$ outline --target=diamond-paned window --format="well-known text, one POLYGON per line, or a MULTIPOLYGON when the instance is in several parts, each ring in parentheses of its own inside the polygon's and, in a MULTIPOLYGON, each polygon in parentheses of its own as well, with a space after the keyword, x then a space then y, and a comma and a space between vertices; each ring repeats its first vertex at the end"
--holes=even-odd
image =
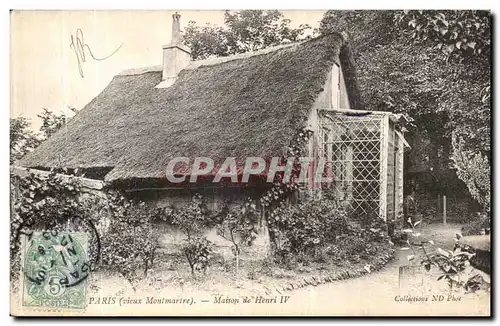
POLYGON ((384 114, 349 115, 328 111, 320 115, 319 124, 320 154, 325 159, 328 173, 332 182, 329 186, 340 206, 346 207, 353 213, 363 215, 370 215, 374 213, 385 219, 394 219, 397 192, 401 190, 395 188, 397 157, 397 139, 393 124, 384 114))

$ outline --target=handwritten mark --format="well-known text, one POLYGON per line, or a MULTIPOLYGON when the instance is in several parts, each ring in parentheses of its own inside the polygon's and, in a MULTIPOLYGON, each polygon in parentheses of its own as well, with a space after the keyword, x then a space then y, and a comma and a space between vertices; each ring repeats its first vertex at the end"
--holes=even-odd
POLYGON ((89 45, 85 43, 83 31, 79 27, 76 31, 75 35, 71 34, 71 42, 70 46, 74 51, 78 64, 78 68, 80 76, 84 79, 84 74, 82 64, 86 62, 86 49, 91 58, 97 61, 101 61, 106 59, 110 57, 116 53, 123 45, 123 43, 116 49, 110 54, 104 57, 100 58, 96 57, 93 53, 89 45))

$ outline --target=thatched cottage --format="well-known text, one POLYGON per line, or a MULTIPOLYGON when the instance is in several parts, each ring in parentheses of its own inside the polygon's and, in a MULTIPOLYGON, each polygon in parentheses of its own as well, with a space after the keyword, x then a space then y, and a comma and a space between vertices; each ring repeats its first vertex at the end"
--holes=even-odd
POLYGON ((376 211, 384 219, 395 219, 402 203, 402 175, 404 140, 398 129, 399 116, 386 112, 365 112, 360 99, 347 39, 341 34, 330 34, 300 43, 288 44, 251 53, 197 61, 190 61, 190 51, 181 42, 179 17, 176 13, 173 17, 173 34, 171 44, 163 46, 163 64, 159 66, 127 70, 115 76, 107 87, 71 119, 68 124, 19 162, 21 166, 42 170, 62 167, 84 171, 87 178, 101 181, 105 187, 125 189, 130 194, 161 205, 181 205, 195 193, 202 193, 216 207, 223 199, 237 201, 250 194, 259 194, 269 186, 262 182, 249 183, 244 186, 230 182, 219 183, 203 182, 172 185, 165 177, 165 168, 173 157, 210 157, 217 163, 227 157, 242 159, 249 156, 266 158, 284 156, 287 148, 299 129, 305 128, 313 132, 309 144, 309 157, 322 156, 332 166, 333 188, 339 200, 362 212, 376 211))

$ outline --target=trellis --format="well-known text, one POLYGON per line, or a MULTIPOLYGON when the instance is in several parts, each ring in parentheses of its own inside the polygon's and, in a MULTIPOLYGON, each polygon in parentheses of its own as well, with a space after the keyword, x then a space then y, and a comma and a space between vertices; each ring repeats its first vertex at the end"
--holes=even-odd
POLYGON ((401 133, 396 130, 399 117, 389 112, 378 112, 325 109, 320 111, 319 122, 319 153, 325 160, 326 171, 331 181, 330 188, 338 202, 340 206, 346 207, 355 214, 370 215, 374 213, 385 220, 394 220, 402 213, 403 197, 403 156, 404 148, 407 144, 401 133))

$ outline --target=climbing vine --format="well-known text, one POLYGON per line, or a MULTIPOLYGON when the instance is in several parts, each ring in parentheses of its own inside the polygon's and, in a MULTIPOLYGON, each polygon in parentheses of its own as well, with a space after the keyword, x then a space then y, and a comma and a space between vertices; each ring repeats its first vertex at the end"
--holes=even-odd
MULTIPOLYGON (((70 228, 76 231, 86 231, 94 238, 96 235, 93 226, 95 221, 85 218, 92 215, 92 207, 86 204, 86 199, 80 196, 82 188, 80 181, 74 176, 62 178, 53 171, 44 176, 29 172, 26 176, 11 175, 11 206, 10 243, 11 273, 11 279, 17 280, 20 269, 20 257, 21 235, 30 235, 33 231, 50 230, 70 228)), ((97 248, 91 247, 91 254, 95 254, 97 248)))
MULTIPOLYGON (((300 165, 296 161, 293 167, 291 179, 289 182, 284 182, 280 177, 274 182, 272 187, 260 197, 260 202, 263 207, 271 208, 275 205, 281 203, 292 193, 299 189, 298 177, 300 172, 300 165)), ((287 153, 286 157, 296 157, 294 158, 303 157, 307 153, 306 149, 306 145, 313 133, 311 130, 301 129, 297 133, 293 140, 287 149, 287 153)))
MULTIPOLYGON (((273 248, 272 247, 274 254, 281 252, 282 245, 280 240, 281 236, 279 233, 278 220, 274 217, 278 216, 278 212, 282 212, 284 208, 284 202, 293 193, 300 189, 299 183, 297 182, 300 171, 300 166, 298 162, 295 162, 292 169, 291 180, 288 182, 284 182, 282 178, 277 178, 270 189, 260 198, 260 202, 263 207, 268 209, 267 216, 267 221, 269 229, 269 233, 273 248)), ((297 133, 293 140, 287 149, 287 157, 303 157, 307 153, 306 146, 310 139, 313 133, 311 130, 301 129, 297 133)), ((286 215, 281 214, 281 216, 286 219, 286 215)))
MULTIPOLYGON (((125 276, 130 281, 140 276, 137 271, 142 270, 146 273, 154 258, 158 235, 154 231, 151 223, 162 211, 147 207, 145 203, 128 200, 122 194, 108 191, 94 192, 84 189, 77 175, 65 176, 58 174, 54 171, 45 174, 33 173, 28 170, 27 176, 11 175, 11 200, 12 210, 10 237, 11 279, 16 282, 20 273, 20 258, 21 238, 22 234, 29 235, 34 231, 51 230, 67 230, 73 232, 86 232, 89 236, 89 263, 93 270, 100 267, 118 272, 125 276)), ((70 174, 65 169, 63 173, 70 174)))

